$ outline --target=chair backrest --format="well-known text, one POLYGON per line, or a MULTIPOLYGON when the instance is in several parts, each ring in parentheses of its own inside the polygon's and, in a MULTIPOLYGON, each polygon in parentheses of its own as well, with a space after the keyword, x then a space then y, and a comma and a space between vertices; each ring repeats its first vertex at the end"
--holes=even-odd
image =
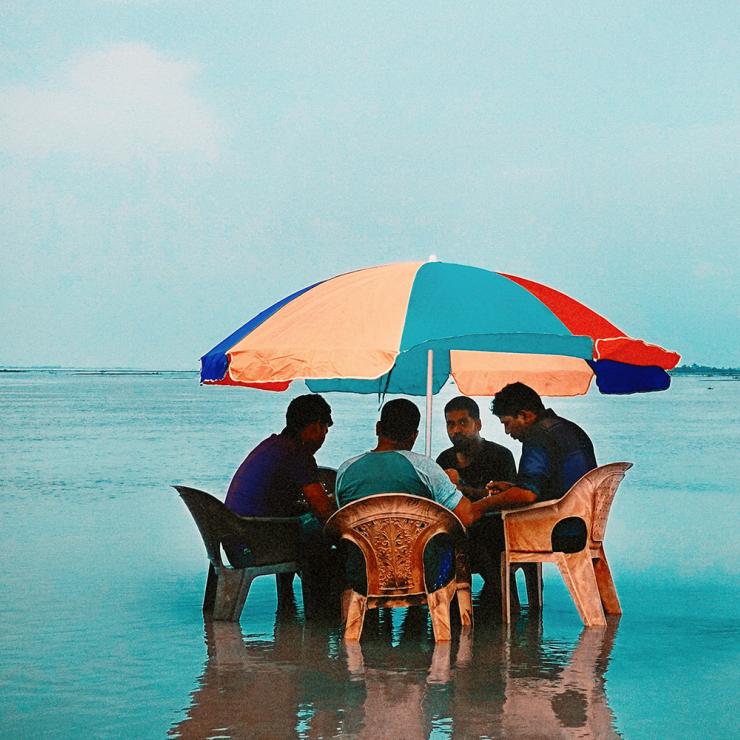
POLYGON ((328 467, 318 466, 319 477, 319 481, 322 485, 328 494, 333 495, 335 492, 335 488, 337 472, 335 469, 328 467))
POLYGON ((632 463, 626 462, 618 462, 600 466, 590 471, 577 481, 565 495, 562 500, 566 508, 569 503, 580 499, 583 514, 590 529, 590 538, 592 542, 602 542, 604 537, 609 513, 616 492, 628 469, 632 467, 632 463))
POLYGON ((264 565, 295 560, 298 554, 300 533, 298 517, 240 517, 232 512, 219 500, 210 494, 200 490, 185 486, 175 485, 176 489, 188 508, 200 532, 210 561, 216 567, 223 566, 221 551, 222 544, 230 562, 235 568, 247 565, 264 565))
POLYGON ((366 567, 368 596, 405 596, 425 593, 423 554, 427 543, 438 534, 446 533, 455 538, 463 536, 465 529, 458 517, 449 510, 430 499, 403 493, 385 493, 367 497, 347 504, 332 515, 325 526, 327 534, 347 540, 355 544, 362 552, 366 567))

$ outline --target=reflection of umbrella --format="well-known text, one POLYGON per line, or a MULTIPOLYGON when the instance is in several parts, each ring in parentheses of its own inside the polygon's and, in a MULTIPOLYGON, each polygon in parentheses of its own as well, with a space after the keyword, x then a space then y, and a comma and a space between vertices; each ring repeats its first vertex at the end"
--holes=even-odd
POLYGON ((303 379, 314 392, 338 391, 427 395, 427 410, 432 397, 452 374, 461 392, 471 395, 492 395, 510 381, 521 380, 543 395, 578 395, 586 392, 594 375, 601 393, 630 393, 667 389, 671 380, 665 371, 676 366, 680 355, 626 336, 621 330, 585 306, 552 288, 521 278, 457 264, 430 262, 383 265, 340 275, 294 293, 257 315, 202 358, 201 382, 284 390, 294 379, 303 379))

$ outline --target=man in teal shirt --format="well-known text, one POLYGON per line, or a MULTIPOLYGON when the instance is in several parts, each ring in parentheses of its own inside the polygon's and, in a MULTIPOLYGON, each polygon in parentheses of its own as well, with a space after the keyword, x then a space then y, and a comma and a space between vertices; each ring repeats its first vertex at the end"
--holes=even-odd
POLYGON ((509 501, 506 495, 486 496, 474 502, 463 496, 438 464, 425 456, 410 451, 417 439, 420 416, 419 410, 412 402, 405 399, 396 399, 386 403, 381 410, 381 416, 376 425, 377 445, 373 450, 349 459, 342 464, 337 471, 336 492, 337 503, 341 506, 358 499, 381 493, 396 492, 413 494, 432 499, 449 509, 468 527, 487 512, 506 508, 509 501))
MULTIPOLYGON (((503 508, 506 504, 506 496, 486 496, 474 502, 464 497, 438 464, 425 456, 410 452, 417 438, 420 413, 415 404, 405 399, 395 399, 383 405, 380 418, 376 425, 377 445, 373 450, 347 460, 338 468, 335 491, 338 505, 342 506, 358 499, 382 493, 407 493, 432 499, 453 512, 468 527, 489 511, 503 508)), ((426 579, 429 588, 439 588, 451 572, 451 551, 434 547, 434 539, 425 553, 426 574, 435 573, 434 577, 426 579), (430 567, 432 561, 438 561, 437 565, 430 567)), ((348 573, 352 582, 358 582, 350 574, 356 571, 356 559, 351 555, 348 573)))
POLYGON ((427 457, 410 451, 418 433, 419 411, 412 402, 399 398, 384 405, 376 429, 378 443, 375 449, 349 459, 342 464, 337 471, 336 488, 337 503, 341 506, 364 497, 387 492, 407 493, 431 499, 451 510, 456 508, 463 496, 438 464, 427 457))

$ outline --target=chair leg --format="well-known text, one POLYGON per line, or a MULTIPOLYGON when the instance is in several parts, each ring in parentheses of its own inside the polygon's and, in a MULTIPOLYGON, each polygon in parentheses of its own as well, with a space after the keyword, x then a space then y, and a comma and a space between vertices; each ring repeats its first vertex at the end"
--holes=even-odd
POLYGON ((577 553, 557 553, 557 564, 585 627, 605 626, 606 622, 600 598, 593 567, 588 549, 577 553))
POLYGON ((455 594, 456 590, 456 582, 453 580, 445 586, 433 592, 427 594, 427 601, 431 618, 435 642, 445 642, 451 640, 450 615, 450 606, 452 598, 455 594))
POLYGON ((500 565, 501 571, 500 575, 501 583, 501 595, 502 619, 505 624, 509 623, 511 619, 511 591, 510 562, 506 552, 502 552, 500 565))
POLYGON ((359 641, 362 632, 367 606, 367 597, 351 589, 349 596, 347 607, 347 614, 345 623, 344 640, 359 641))
POLYGON ((622 611, 613 579, 605 553, 602 545, 599 549, 598 555, 593 562, 595 575, 602 605, 605 613, 612 615, 621 615, 622 611))
POLYGON ((510 613, 517 615, 521 613, 521 607, 516 577, 516 570, 522 565, 516 565, 512 567, 510 565, 510 575, 509 579, 510 587, 510 613))
POLYGON ((428 684, 446 684, 449 682, 451 669, 451 643, 448 641, 436 643, 433 652, 431 661, 426 680, 428 684))
POLYGON ((341 598, 341 623, 346 624, 348 615, 349 607, 352 597, 353 591, 350 587, 342 591, 341 598))
POLYGON ((472 628, 473 624, 473 615, 471 585, 471 573, 467 554, 461 547, 457 547, 455 552, 456 572, 455 576, 457 601, 462 629, 465 630, 472 628))
POLYGON ((209 563, 209 566, 203 604, 203 613, 205 621, 212 621, 215 602, 216 598, 218 578, 212 563, 209 563))
POLYGON ((292 604, 294 595, 293 588, 293 582, 295 573, 290 572, 288 573, 279 573, 275 574, 276 579, 277 597, 277 609, 280 610, 284 609, 292 604))
POLYGON ((473 625, 473 613, 471 591, 471 585, 469 581, 456 582, 456 594, 461 623, 463 630, 471 629, 473 625))
POLYGON ((524 573, 528 600, 529 611, 541 610, 543 602, 542 567, 542 563, 526 563, 521 566, 524 573))
POLYGON ((223 621, 238 622, 240 618, 253 578, 248 575, 245 569, 231 569, 222 567, 217 574, 212 564, 209 571, 203 608, 204 617, 208 621, 223 621))

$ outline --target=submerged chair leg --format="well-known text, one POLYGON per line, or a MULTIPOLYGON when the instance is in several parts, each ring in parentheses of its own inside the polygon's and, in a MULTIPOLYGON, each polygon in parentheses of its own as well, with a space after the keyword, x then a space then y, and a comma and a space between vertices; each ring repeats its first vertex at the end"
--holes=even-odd
POLYGON ((507 624, 511 621, 511 593, 510 562, 505 552, 502 553, 500 566, 501 570, 500 576, 501 582, 501 596, 502 618, 504 623, 507 624))
POLYGON ((473 614, 471 590, 471 584, 468 582, 458 582, 456 585, 456 594, 461 623, 463 630, 472 628, 473 624, 473 614))
POLYGON ((525 563, 522 567, 525 579, 528 601, 528 606, 530 611, 541 610, 543 601, 542 568, 542 563, 525 563))
POLYGON ((471 587, 471 575, 467 553, 462 548, 458 547, 455 553, 456 574, 455 574, 457 602, 461 623, 463 630, 472 628, 473 624, 473 613, 471 587))
POLYGON ((353 590, 351 588, 347 588, 342 591, 341 598, 341 623, 346 624, 348 615, 349 607, 352 597, 353 590))
POLYGON ((585 626, 605 626, 606 622, 592 563, 588 549, 577 553, 557 553, 557 564, 577 609, 585 626))
POLYGON ((213 614, 216 597, 218 577, 215 571, 213 564, 209 564, 203 606, 203 613, 205 621, 211 621, 213 618, 213 614))
POLYGON ((350 593, 347 608, 347 612, 344 635, 344 640, 359 640, 362 632, 367 605, 367 597, 353 590, 350 593))
POLYGON ((435 642, 442 642, 451 640, 450 615, 450 604, 456 590, 456 582, 453 580, 445 586, 433 592, 427 594, 427 601, 432 623, 435 640, 435 642))
POLYGON ((621 615, 622 611, 613 579, 605 553, 602 545, 599 549, 597 558, 593 560, 593 565, 598 588, 603 608, 605 613, 611 615, 621 615))
POLYGON ((240 618, 247 595, 253 579, 242 569, 231 569, 222 567, 217 574, 214 566, 210 564, 203 609, 204 617, 208 620, 238 622, 240 618))
POLYGON ((277 591, 277 609, 281 610, 292 605, 294 596, 293 587, 293 582, 295 573, 289 572, 287 573, 279 573, 275 574, 277 591))

